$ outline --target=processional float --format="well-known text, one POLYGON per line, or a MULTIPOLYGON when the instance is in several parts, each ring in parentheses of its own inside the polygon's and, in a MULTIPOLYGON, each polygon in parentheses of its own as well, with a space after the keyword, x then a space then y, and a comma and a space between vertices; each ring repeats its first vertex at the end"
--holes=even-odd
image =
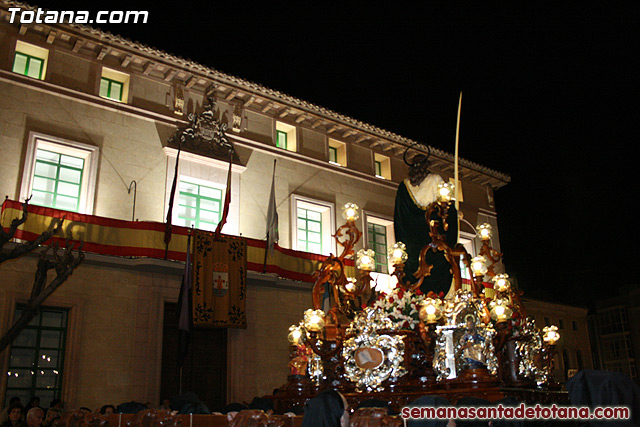
POLYGON ((370 249, 360 249, 355 258, 356 276, 348 278, 345 260, 354 256, 354 248, 363 235, 354 222, 358 219, 358 207, 350 203, 344 206, 343 213, 346 223, 337 229, 334 238, 343 251, 339 256, 330 255, 317 270, 313 287, 313 307, 305 312, 301 321, 289 328, 290 356, 288 381, 273 398, 277 412, 303 404, 319 392, 328 388, 340 390, 353 407, 364 400, 375 398, 386 401, 397 410, 424 394, 441 394, 454 403, 461 397, 470 395, 494 401, 509 395, 525 401, 546 403, 565 400, 553 376, 553 360, 559 335, 555 326, 538 329, 533 319, 528 318, 520 297, 522 292, 512 288, 507 274, 496 274, 494 268, 503 255, 491 247, 491 225, 483 224, 476 228, 482 243, 478 256, 472 258, 461 244, 450 247, 440 230, 447 230, 447 217, 452 212, 454 187, 450 182, 438 185, 437 199, 427 207, 425 214, 431 241, 421 250, 418 271, 413 274, 417 281, 412 284, 404 270, 407 254, 403 243, 397 242, 389 251, 388 257, 394 268, 392 275, 398 283, 394 288, 373 287, 374 281, 370 273, 375 269, 375 253, 370 249), (426 260, 428 251, 441 252, 449 263, 453 277, 453 291, 448 298, 431 292, 423 293, 419 288, 432 269, 426 260), (324 297, 330 293, 330 309, 322 311, 324 297), (463 284, 463 270, 472 272, 472 279, 463 284), (484 283, 485 276, 492 284, 484 283))

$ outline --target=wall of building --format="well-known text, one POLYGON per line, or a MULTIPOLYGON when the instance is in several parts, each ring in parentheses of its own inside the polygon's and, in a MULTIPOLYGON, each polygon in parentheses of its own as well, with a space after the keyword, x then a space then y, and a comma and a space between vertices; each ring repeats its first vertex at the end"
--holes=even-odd
MULTIPOLYGON (((131 260, 88 254, 86 260, 76 269, 71 277, 46 300, 43 306, 69 309, 69 316, 63 378, 63 400, 69 409, 84 406, 94 408, 109 403, 119 403, 133 400, 141 402, 157 402, 159 397, 164 302, 177 302, 182 267, 152 260, 131 260)), ((1 303, 0 330, 7 330, 13 320, 16 303, 26 303, 30 295, 37 262, 35 254, 0 264, 0 299, 1 303)), ((0 377, 0 390, 5 390, 7 376, 0 377)), ((4 352, 2 364, 6 371, 9 352, 4 352)), ((54 274, 50 273, 50 282, 54 274)))
MULTIPOLYGON (((131 260, 88 254, 87 258, 64 284, 45 302, 44 306, 69 309, 69 321, 63 377, 63 400, 68 408, 88 407, 96 408, 105 404, 131 401, 156 403, 161 400, 160 391, 164 304, 177 302, 183 269, 182 263, 149 259, 131 260)), ((248 329, 229 329, 228 336, 227 401, 232 402, 251 401, 253 397, 265 395, 286 382, 288 372, 289 348, 287 337, 289 325, 300 323, 303 312, 312 305, 310 284, 285 281, 272 276, 251 273, 248 281, 246 306, 248 329)), ((3 279, 0 285, 0 330, 6 330, 13 323, 15 306, 28 300, 33 282, 37 258, 33 255, 0 264, 0 274, 3 279)), ((0 391, 6 388, 6 374, 0 378, 0 391)), ((3 352, 2 366, 7 367, 9 352, 3 352)))
POLYGON ((557 326, 561 337, 557 344, 557 355, 555 360, 555 375, 558 380, 565 380, 569 369, 578 369, 578 350, 582 356, 583 369, 594 369, 593 361, 592 361, 586 308, 553 303, 525 298, 523 302, 527 311, 527 315, 534 318, 538 328, 542 330, 547 324, 557 326), (562 358, 563 350, 567 351, 569 364, 565 365, 562 358), (576 329, 574 331, 574 321, 576 329))

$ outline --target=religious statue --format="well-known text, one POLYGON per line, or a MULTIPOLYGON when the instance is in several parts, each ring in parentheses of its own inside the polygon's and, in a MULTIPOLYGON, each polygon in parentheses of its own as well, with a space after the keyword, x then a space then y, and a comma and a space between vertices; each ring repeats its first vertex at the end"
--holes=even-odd
POLYGON ((465 318, 466 326, 466 330, 460 339, 460 347, 462 351, 462 360, 466 363, 467 367, 472 369, 486 367, 485 360, 483 355, 485 338, 477 332, 475 322, 475 318, 472 314, 468 314, 465 318))
MULTIPOLYGON (((413 274, 418 271, 420 253, 423 248, 432 242, 429 225, 425 217, 427 207, 436 200, 438 193, 438 186, 443 180, 440 176, 429 172, 429 155, 419 154, 413 157, 411 163, 407 161, 407 153, 411 147, 408 147, 404 154, 405 163, 409 166, 409 177, 400 183, 396 194, 394 218, 394 227, 396 241, 405 243, 408 259, 404 267, 406 280, 413 284, 418 280, 413 274)), ((453 277, 451 266, 444 256, 444 252, 429 250, 425 257, 426 263, 433 266, 429 276, 425 277, 420 289, 425 294, 432 290, 437 294, 441 292, 445 294, 449 291, 453 277)), ((430 220, 440 221, 439 231, 446 239, 448 245, 452 248, 457 244, 458 224, 456 207, 450 206, 447 218, 447 231, 435 211, 430 220)))

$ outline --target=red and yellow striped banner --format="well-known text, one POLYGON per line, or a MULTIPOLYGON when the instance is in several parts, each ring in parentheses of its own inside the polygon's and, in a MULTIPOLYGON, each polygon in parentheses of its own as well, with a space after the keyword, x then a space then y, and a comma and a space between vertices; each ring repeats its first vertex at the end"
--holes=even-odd
MULTIPOLYGON (((55 218, 65 218, 61 231, 50 240, 63 243, 67 239, 84 242, 83 251, 99 254, 126 257, 146 257, 163 259, 165 254, 164 234, 166 225, 160 222, 138 221, 129 221, 76 213, 33 205, 29 205, 27 221, 19 227, 14 237, 23 240, 33 240, 43 232, 53 227, 55 218)), ((266 272, 276 274, 284 278, 313 283, 313 274, 327 257, 325 256, 281 248, 276 244, 274 254, 267 257, 266 272)), ((169 247, 167 258, 171 260, 185 261, 187 240, 189 228, 172 225, 172 237, 169 247)), ((261 240, 245 238, 247 242, 247 270, 262 272, 266 242, 261 240)), ((3 203, 0 220, 3 229, 8 230, 12 220, 22 216, 22 203, 8 199, 3 203)), ((353 260, 347 260, 347 268, 353 276, 353 260)))

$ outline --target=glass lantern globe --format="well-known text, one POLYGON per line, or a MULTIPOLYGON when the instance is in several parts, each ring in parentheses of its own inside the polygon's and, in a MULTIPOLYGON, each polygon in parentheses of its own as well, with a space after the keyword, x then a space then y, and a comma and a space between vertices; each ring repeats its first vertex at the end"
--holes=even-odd
POLYGON ((356 257, 356 268, 360 270, 371 271, 375 270, 375 252, 371 249, 362 249, 357 252, 356 257))
POLYGON ((324 328, 325 324, 325 313, 321 310, 317 310, 309 309, 304 312, 304 321, 303 319, 304 326, 308 331, 315 332, 319 332, 324 328))
POLYGON ((301 342, 303 334, 303 329, 298 325, 293 325, 289 328, 288 341, 293 345, 297 345, 301 342))
POLYGON ((455 199, 455 185, 452 183, 443 182, 438 184, 438 188, 437 192, 438 196, 438 202, 448 202, 455 199))
POLYGON ((483 241, 490 240, 492 236, 492 227, 489 223, 485 223, 480 225, 476 228, 478 235, 483 241))
POLYGON ((484 276, 487 272, 486 259, 482 256, 477 256, 471 259, 471 269, 475 277, 476 276, 484 276))
POLYGON ((408 255, 406 251, 406 245, 401 242, 396 242, 388 251, 388 258, 394 266, 395 265, 403 264, 408 260, 408 255))
POLYGON ((543 341, 550 345, 555 345, 558 340, 560 339, 560 334, 556 331, 558 331, 558 329, 555 325, 551 325, 543 328, 543 341))
POLYGON ((342 215, 345 220, 350 221, 354 221, 358 219, 359 217, 359 209, 357 205, 353 203, 348 203, 343 206, 342 211, 342 215))
POLYGON ((495 276, 492 279, 494 283, 494 289, 498 292, 506 292, 510 290, 510 283, 508 274, 499 274, 495 276))
POLYGON ((509 299, 497 299, 492 301, 489 305, 490 311, 490 315, 493 320, 497 322, 503 322, 509 320, 511 317, 513 312, 509 306, 509 299))
POLYGON ((442 316, 443 312, 443 308, 442 301, 438 299, 430 298, 426 298, 421 304, 419 312, 419 316, 421 320, 425 323, 436 323, 442 316))

